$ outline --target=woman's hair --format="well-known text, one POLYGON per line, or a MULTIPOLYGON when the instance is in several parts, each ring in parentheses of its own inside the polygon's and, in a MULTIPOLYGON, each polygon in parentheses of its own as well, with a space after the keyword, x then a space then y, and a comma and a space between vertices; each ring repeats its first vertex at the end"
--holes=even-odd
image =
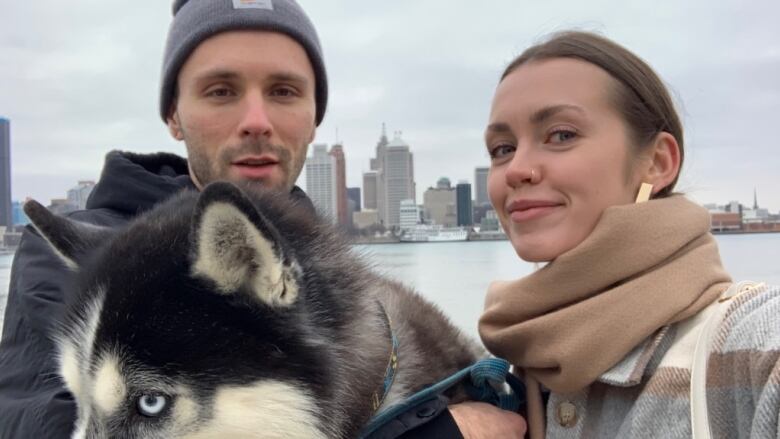
MULTIPOLYGON (((616 82, 612 98, 617 109, 623 116, 628 126, 631 139, 638 148, 648 146, 658 133, 668 132, 675 138, 680 148, 680 166, 684 157, 683 136, 683 128, 669 93, 662 81, 649 65, 627 49, 608 39, 592 33, 579 31, 565 31, 553 34, 547 41, 529 48, 509 64, 502 76, 501 81, 516 69, 527 62, 544 60, 554 58, 572 58, 581 60, 599 67, 608 73, 616 82)), ((677 177, 667 186, 656 194, 654 198, 668 197, 677 181, 677 177)))

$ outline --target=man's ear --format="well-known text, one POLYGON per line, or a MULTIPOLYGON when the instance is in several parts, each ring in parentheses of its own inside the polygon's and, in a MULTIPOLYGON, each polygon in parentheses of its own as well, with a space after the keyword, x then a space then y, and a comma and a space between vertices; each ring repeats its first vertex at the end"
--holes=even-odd
POLYGON ((647 156, 647 160, 644 171, 642 181, 653 185, 653 194, 657 193, 676 181, 680 171, 681 161, 680 147, 677 141, 672 134, 665 132, 661 132, 654 139, 646 152, 647 156))
POLYGON ((184 140, 183 132, 181 128, 180 120, 177 109, 177 104, 174 98, 174 102, 171 104, 171 108, 169 112, 169 116, 167 118, 167 124, 169 131, 173 138, 180 141, 184 140))

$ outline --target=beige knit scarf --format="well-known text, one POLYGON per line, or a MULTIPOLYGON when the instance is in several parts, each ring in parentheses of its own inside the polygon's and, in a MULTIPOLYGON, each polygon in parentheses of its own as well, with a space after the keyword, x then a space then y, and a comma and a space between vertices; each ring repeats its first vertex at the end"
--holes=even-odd
POLYGON ((728 286, 730 278, 722 266, 715 238, 709 233, 710 219, 707 210, 680 196, 643 203, 611 207, 605 210, 593 232, 580 244, 529 276, 514 281, 493 283, 488 291, 485 311, 479 322, 480 335, 487 348, 494 354, 507 359, 521 369, 526 377, 541 383, 552 391, 562 393, 577 391, 589 385, 616 364, 645 339, 664 326, 690 317, 716 299, 728 286))

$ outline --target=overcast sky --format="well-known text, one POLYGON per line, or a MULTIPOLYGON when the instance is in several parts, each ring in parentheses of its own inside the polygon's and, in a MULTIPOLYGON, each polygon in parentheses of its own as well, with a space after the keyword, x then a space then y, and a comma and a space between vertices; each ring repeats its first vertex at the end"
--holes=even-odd
MULTIPOLYGON (((761 206, 780 211, 780 137, 771 134, 780 121, 780 4, 777 0, 656 2, 466 0, 300 0, 319 30, 330 80, 330 105, 315 141, 329 143, 339 140, 346 146, 348 186, 359 186, 384 122, 390 134, 401 129, 414 154, 418 195, 443 175, 454 181, 473 180, 474 167, 489 164, 482 139, 492 94, 503 66, 522 50, 553 31, 574 28, 596 31, 621 43, 648 61, 671 87, 686 126, 686 160, 679 188, 701 203, 738 200, 751 206, 755 186, 761 206)), ((12 120, 13 198, 31 196, 43 201, 62 196, 79 179, 97 179, 105 152, 116 148, 149 153, 162 150, 184 154, 184 147, 170 138, 157 112, 159 75, 164 39, 170 17, 169 0, 41 0, 30 2, 8 0, 0 8, 0 115, 12 120)))

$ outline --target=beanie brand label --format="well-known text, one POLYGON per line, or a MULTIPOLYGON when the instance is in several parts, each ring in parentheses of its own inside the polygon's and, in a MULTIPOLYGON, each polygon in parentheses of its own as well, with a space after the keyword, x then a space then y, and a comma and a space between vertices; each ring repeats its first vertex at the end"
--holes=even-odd
POLYGON ((273 10, 272 0, 233 0, 233 5, 234 9, 262 9, 273 10))

